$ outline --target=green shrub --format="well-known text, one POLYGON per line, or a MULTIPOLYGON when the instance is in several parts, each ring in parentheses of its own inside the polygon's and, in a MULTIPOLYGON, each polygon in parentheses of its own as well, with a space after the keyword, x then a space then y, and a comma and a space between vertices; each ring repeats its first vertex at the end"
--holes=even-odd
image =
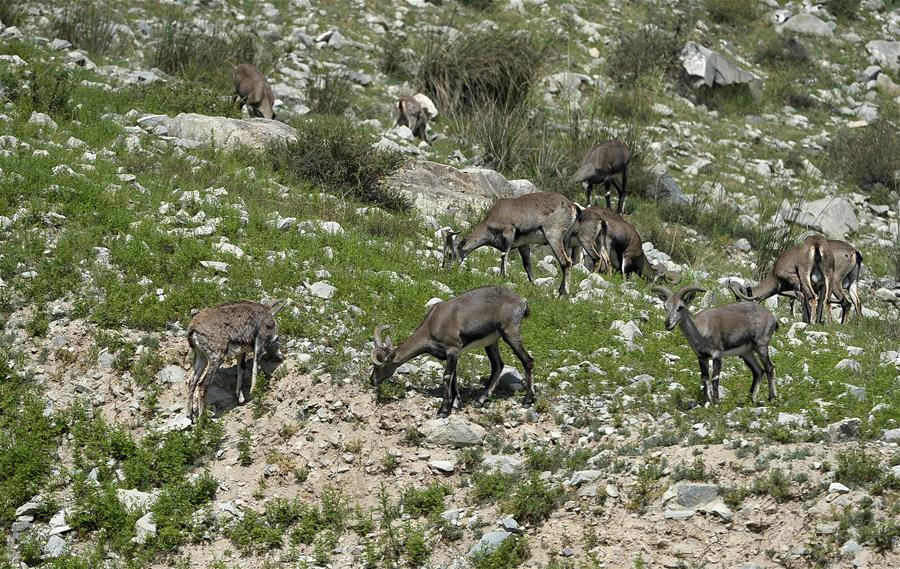
POLYGON ((336 116, 319 116, 301 119, 293 125, 298 129, 298 137, 296 141, 274 146, 269 152, 269 158, 272 165, 289 183, 313 183, 334 194, 380 205, 393 210, 406 210, 409 206, 400 195, 383 187, 380 183, 382 179, 401 167, 405 160, 401 154, 372 148, 372 142, 369 132, 353 124, 350 119, 336 116))
POLYGON ((0 97, 15 104, 23 115, 29 115, 34 111, 45 113, 57 120, 72 120, 75 116, 75 110, 72 101, 72 95, 75 85, 71 71, 60 66, 42 64, 35 61, 30 70, 18 75, 7 71, 0 72, 0 97))
POLYGON ((340 115, 350 108, 352 97, 352 83, 344 71, 314 67, 308 83, 306 104, 313 113, 340 115))
POLYGON ((52 30, 56 37, 69 41, 75 47, 86 50, 95 55, 115 55, 121 52, 123 47, 115 22, 108 16, 112 12, 109 6, 104 7, 69 4, 52 22, 52 30))
POLYGON ((629 497, 626 508, 632 511, 643 513, 652 502, 662 495, 663 491, 660 487, 658 481, 664 474, 664 470, 665 464, 661 462, 648 462, 639 468, 637 477, 637 481, 629 497))
POLYGON ((536 477, 532 478, 517 487, 514 494, 504 501, 504 507, 517 521, 532 524, 537 524, 548 518, 553 511, 559 506, 566 494, 559 485, 549 485, 536 477))
POLYGON ((155 82, 150 84, 130 86, 124 89, 124 96, 136 102, 139 108, 147 112, 166 114, 173 116, 182 113, 196 113, 234 118, 239 118, 241 114, 237 105, 231 103, 230 97, 226 96, 228 92, 199 81, 183 80, 174 85, 170 82, 155 82))
POLYGON ((405 511, 414 517, 427 516, 439 513, 443 510, 443 498, 450 494, 450 489, 445 485, 438 483, 434 483, 427 487, 419 489, 409 488, 404 491, 401 500, 404 506, 405 511))
POLYGON ((19 373, 20 361, 15 355, 0 346, 0 450, 0 523, 7 527, 14 519, 15 509, 37 493, 50 474, 60 429, 53 418, 44 415, 44 402, 30 381, 19 373))
POLYGON ((762 475, 756 478, 750 488, 750 492, 756 495, 770 496, 778 502, 783 502, 790 501, 793 497, 790 478, 780 469, 773 469, 766 475, 762 475))
POLYGON ((255 62, 264 68, 268 62, 259 62, 257 47, 258 38, 250 32, 242 29, 231 29, 222 24, 213 24, 210 30, 196 25, 185 14, 173 13, 163 22, 162 31, 154 49, 149 52, 149 64, 171 74, 177 75, 183 78, 211 82, 221 86, 230 85, 234 68, 240 63, 255 62))
POLYGON ((524 101, 535 83, 548 55, 549 42, 539 33, 523 30, 499 29, 501 30, 466 31, 449 40, 443 35, 434 34, 427 36, 423 46, 418 50, 421 60, 417 75, 420 90, 430 96, 438 107, 450 115, 475 110, 489 103, 508 108, 516 107, 524 101))
POLYGON ((513 475, 496 472, 489 473, 477 472, 471 476, 470 480, 472 487, 471 495, 474 500, 479 503, 488 502, 492 502, 509 495, 517 481, 517 477, 513 475))
POLYGON ((808 51, 800 39, 793 35, 770 34, 765 36, 757 45, 755 53, 755 59, 757 63, 766 64, 772 66, 806 66, 812 62, 808 51))
POLYGON ((265 517, 252 509, 246 508, 244 512, 244 517, 232 526, 226 530, 226 534, 241 552, 247 554, 260 554, 270 550, 282 547, 282 541, 283 531, 269 524, 265 517))
POLYGON ((77 482, 75 488, 75 510, 71 516, 67 516, 67 523, 77 530, 84 532, 103 530, 114 549, 121 551, 127 549, 134 532, 134 523, 141 514, 137 512, 129 513, 117 497, 115 488, 112 483, 107 483, 98 488, 89 483, 77 482))
POLYGON ((379 52, 378 67, 380 71, 394 79, 401 81, 413 79, 415 66, 416 53, 408 47, 408 37, 405 33, 388 32, 382 36, 379 45, 379 52))
POLYGON ((458 0, 460 4, 466 7, 481 11, 487 11, 496 8, 497 3, 496 0, 458 0))
POLYGON ((49 317, 46 311, 42 309, 38 309, 34 311, 31 319, 26 324, 26 330, 31 336, 38 337, 42 337, 46 336, 49 326, 49 317))
POLYGON ((680 465, 676 466, 673 471, 670 478, 674 482, 685 480, 702 482, 710 479, 711 474, 706 471, 705 464, 701 457, 697 456, 691 466, 680 465))
POLYGON ((239 465, 246 467, 252 465, 251 444, 251 431, 245 427, 238 431, 238 435, 239 439, 237 445, 237 449, 239 453, 239 465))
POLYGON ((687 2, 682 1, 675 12, 643 23, 637 30, 625 30, 618 33, 606 61, 606 73, 618 83, 627 84, 635 84, 641 77, 654 72, 671 73, 677 69, 678 56, 685 44, 696 20, 696 15, 687 2))
POLYGON ((730 25, 745 25, 751 23, 759 17, 759 13, 758 4, 744 0, 704 0, 704 5, 712 21, 719 24, 730 25))
POLYGON ((852 488, 866 488, 881 481, 885 477, 885 473, 877 456, 872 456, 862 449, 852 449, 837 454, 838 467, 834 474, 835 480, 852 488))
POLYGON ((837 133, 828 149, 829 159, 836 170, 846 173, 861 188, 872 191, 879 185, 895 192, 900 191, 900 180, 897 173, 900 169, 900 130, 895 121, 885 118, 880 119, 860 129, 845 129, 837 133))
POLYGON ((511 537, 503 541, 499 547, 490 553, 485 553, 479 552, 473 557, 472 562, 474 569, 512 569, 519 566, 529 558, 529 551, 527 539, 523 537, 511 537))
POLYGON ((423 531, 420 529, 407 526, 404 532, 403 544, 404 552, 404 556, 410 567, 424 567, 430 555, 423 531))
POLYGON ((155 543, 159 548, 168 551, 174 551, 184 540, 187 535, 195 530, 193 519, 196 511, 214 498, 218 488, 218 483, 207 471, 192 481, 177 481, 163 487, 159 497, 152 507, 157 528, 155 543))
POLYGON ((20 27, 25 23, 25 19, 27 14, 25 2, 20 0, 0 0, 0 20, 5 26, 9 27, 13 26, 20 27))
POLYGON ((826 0, 825 7, 828 11, 830 13, 839 19, 846 19, 850 20, 857 19, 859 15, 859 11, 861 0, 826 0))

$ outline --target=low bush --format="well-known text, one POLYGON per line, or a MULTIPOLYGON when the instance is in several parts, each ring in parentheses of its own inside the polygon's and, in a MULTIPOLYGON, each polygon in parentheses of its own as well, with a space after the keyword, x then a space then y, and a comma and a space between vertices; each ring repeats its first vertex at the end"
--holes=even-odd
POLYGON ((121 52, 124 47, 121 40, 123 36, 117 29, 116 23, 108 16, 111 12, 110 7, 88 6, 71 4, 65 7, 61 13, 52 21, 52 30, 56 37, 69 41, 75 47, 86 50, 93 55, 115 55, 121 52))
POLYGON ((30 70, 22 74, 18 74, 7 71, 0 72, 0 100, 10 101, 18 107, 21 114, 27 116, 36 111, 45 113, 57 120, 72 120, 75 116, 75 109, 72 103, 72 94, 75 87, 75 83, 72 72, 60 66, 35 63, 30 70))
POLYGON ((270 165, 290 183, 311 183, 319 185, 325 190, 345 198, 350 197, 393 210, 407 210, 409 205, 402 196, 382 186, 381 180, 402 166, 405 160, 401 153, 373 148, 370 133, 354 124, 350 119, 336 116, 315 116, 302 119, 293 124, 299 133, 296 141, 273 146, 268 153, 270 165))
POLYGON ((528 543, 526 538, 511 537, 503 541, 498 548, 489 553, 483 552, 479 552, 473 557, 472 562, 474 569, 511 569, 517 567, 527 560, 529 556, 529 552, 528 543))
POLYGON ((800 39, 793 35, 787 34, 767 34, 758 42, 755 52, 755 59, 757 63, 773 66, 805 66, 811 63, 809 52, 800 39))
POLYGON ((442 33, 429 35, 418 49, 421 61, 417 73, 417 80, 420 90, 432 97, 437 106, 449 115, 476 110, 488 103, 504 107, 515 107, 525 100, 536 81, 549 53, 549 42, 542 34, 523 30, 467 30, 449 41, 442 33))
POLYGON ((425 488, 419 489, 409 488, 403 492, 401 500, 405 510, 409 514, 414 517, 425 516, 429 516, 440 513, 443 509, 443 498, 450 494, 450 490, 446 485, 435 483, 425 488))
POLYGON ((183 542, 186 536, 198 529, 194 524, 195 512, 214 498, 218 488, 218 483, 207 471, 192 481, 179 481, 165 487, 152 508, 157 529, 155 544, 165 551, 173 551, 183 542))
POLYGON ((758 4, 744 0, 704 0, 704 6, 712 21, 719 24, 728 25, 746 25, 756 20, 760 15, 758 4))
POLYGON ((352 83, 345 72, 337 70, 314 67, 314 71, 309 78, 306 103, 312 112, 320 114, 327 114, 340 115, 350 108, 352 93, 352 83))
POLYGON ((826 0, 824 4, 826 9, 837 18, 851 20, 859 18, 859 11, 861 0, 826 0))
POLYGON ((679 0, 670 14, 658 14, 648 15, 646 20, 639 25, 637 30, 622 30, 615 39, 606 61, 607 74, 618 83, 635 84, 642 76, 655 72, 670 73, 676 70, 678 55, 688 39, 697 19, 696 9, 690 0, 679 0))
POLYGON ((0 0, 0 20, 5 26, 9 27, 13 26, 20 27, 24 24, 26 15, 27 15, 25 2, 20 0, 0 0))
POLYGON ((537 524, 547 519, 554 510, 561 504, 565 494, 561 486, 548 484, 536 477, 532 477, 526 482, 518 486, 515 491, 503 504, 505 510, 520 523, 537 524))
POLYGON ((477 472, 472 475, 470 480, 472 487, 471 495, 475 501, 480 503, 487 502, 492 502, 509 495, 513 489, 517 481, 517 476, 495 472, 489 473, 477 472))
POLYGON ((29 379, 18 372, 21 367, 17 356, 0 345, 0 450, 0 522, 6 526, 14 520, 15 509, 37 493, 50 474, 59 434, 61 429, 53 418, 44 415, 44 402, 29 379))
POLYGON ((756 478, 751 485, 750 492, 755 495, 770 496, 778 502, 784 502, 789 501, 794 498, 791 488, 791 482, 789 477, 780 469, 773 469, 766 475, 762 475, 756 478))
POLYGON ((155 48, 149 51, 149 65, 183 78, 209 82, 221 86, 230 85, 234 68, 240 63, 255 62, 264 70, 268 61, 264 62, 258 61, 263 54, 257 50, 258 38, 251 32, 241 29, 230 29, 218 24, 197 24, 185 15, 177 12, 164 19, 160 36, 157 41, 155 48))
POLYGON ((828 152, 829 159, 834 169, 848 175, 860 188, 874 192, 879 186, 894 192, 900 192, 900 127, 889 117, 883 117, 865 127, 857 129, 845 129, 837 133, 829 147, 828 152))
POLYGON ((466 7, 482 11, 487 11, 493 9, 497 6, 497 0, 458 0, 460 4, 466 7))

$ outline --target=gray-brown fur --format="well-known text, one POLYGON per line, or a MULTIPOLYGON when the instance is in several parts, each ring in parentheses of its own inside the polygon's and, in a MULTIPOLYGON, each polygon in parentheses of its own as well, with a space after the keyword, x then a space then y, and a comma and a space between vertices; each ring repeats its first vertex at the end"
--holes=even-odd
POLYGON ((252 117, 260 117, 268 119, 275 119, 274 106, 274 94, 267 80, 257 68, 250 64, 241 64, 236 67, 233 75, 234 89, 233 102, 239 102, 239 106, 245 106, 252 117))
POLYGON ((774 315, 755 302, 740 302, 704 310, 692 316, 688 307, 697 295, 706 290, 692 285, 674 293, 666 287, 653 286, 653 290, 663 302, 666 311, 665 326, 667 330, 679 327, 697 356, 701 373, 704 403, 718 404, 719 398, 719 380, 723 358, 732 355, 740 356, 753 374, 750 394, 752 402, 756 401, 761 378, 764 372, 768 378, 769 401, 777 397, 773 365, 769 356, 769 345, 778 325, 774 315), (712 363, 712 384, 710 388, 710 359, 712 363))
POLYGON ((560 296, 569 292, 569 278, 572 262, 568 251, 571 233, 579 214, 580 207, 561 194, 537 192, 517 197, 497 200, 489 210, 484 220, 473 228, 465 238, 456 240, 457 232, 449 232, 445 235, 444 258, 445 265, 457 258, 461 264, 472 251, 484 246, 491 246, 501 251, 501 275, 506 275, 508 253, 513 249, 518 249, 529 281, 534 281, 530 260, 531 246, 545 244, 549 246, 563 273, 559 289, 560 296))
MULTIPOLYGON (((858 282, 863 259, 862 254, 852 245, 842 240, 828 240, 828 245, 834 258, 834 276, 832 280, 830 303, 835 303, 841 305, 841 323, 846 324, 851 307, 855 310, 858 318, 862 318, 862 307, 858 290, 858 282)), ((790 298, 790 310, 793 315, 795 301, 801 300, 801 296, 793 291, 787 291, 781 294, 790 298)), ((814 277, 817 281, 818 273, 814 273, 814 277)))
POLYGON ((437 416, 446 418, 459 398, 457 379, 457 363, 459 357, 465 350, 484 347, 491 366, 491 373, 486 382, 484 391, 478 400, 479 405, 484 404, 496 388, 503 366, 499 346, 500 339, 507 343, 524 367, 526 388, 525 405, 533 404, 535 398, 532 379, 533 359, 524 347, 519 327, 529 312, 526 301, 505 287, 491 286, 471 290, 451 300, 439 303, 431 307, 421 323, 408 339, 395 348, 389 336, 382 341, 382 332, 385 326, 377 326, 375 333, 375 345, 371 355, 374 366, 371 375, 371 380, 379 395, 382 381, 391 377, 402 364, 421 354, 429 354, 445 362, 443 378, 443 401, 437 416))
MULTIPOLYGON (((817 320, 821 321, 825 300, 829 298, 832 292, 831 282, 834 277, 834 258, 826 240, 820 236, 810 236, 801 244, 783 251, 774 264, 771 274, 755 287, 744 290, 732 286, 732 291, 738 299, 760 302, 776 294, 792 295, 800 299, 802 303, 803 321, 810 322, 813 314, 817 314, 817 320)), ((843 288, 834 290, 834 294, 843 299, 843 288)), ((826 311, 830 320, 830 311, 826 311)))
POLYGON ((190 322, 187 332, 187 340, 194 354, 193 373, 189 386, 187 401, 187 410, 191 418, 202 416, 205 410, 208 386, 225 360, 230 357, 237 357, 237 381, 234 394, 239 403, 245 402, 242 387, 245 354, 252 354, 253 360, 251 380, 251 393, 255 387, 258 359, 265 351, 277 351, 277 327, 274 316, 288 303, 285 299, 270 306, 250 301, 231 302, 200 311, 190 322), (194 393, 200 387, 199 402, 195 410, 194 393))
POLYGON ((615 184, 618 194, 618 202, 616 211, 621 214, 624 210, 628 172, 628 168, 631 157, 631 153, 624 143, 618 140, 610 140, 593 146, 587 153, 580 166, 572 177, 573 182, 585 184, 586 193, 586 206, 592 206, 593 184, 603 183, 605 187, 606 208, 611 208, 611 186, 615 184), (616 182, 613 177, 621 174, 621 183, 616 182))
POLYGON ((398 98, 395 107, 395 126, 408 126, 414 135, 419 139, 428 142, 427 137, 428 119, 427 114, 418 101, 412 96, 405 95, 398 98))
POLYGON ((678 278, 674 275, 670 275, 665 267, 652 264, 646 256, 642 247, 642 241, 635 227, 610 209, 595 206, 587 208, 582 212, 572 234, 571 245, 582 247, 593 262, 595 273, 607 269, 618 271, 626 278, 632 274, 637 273, 648 281, 653 282, 662 277, 673 281, 678 278))

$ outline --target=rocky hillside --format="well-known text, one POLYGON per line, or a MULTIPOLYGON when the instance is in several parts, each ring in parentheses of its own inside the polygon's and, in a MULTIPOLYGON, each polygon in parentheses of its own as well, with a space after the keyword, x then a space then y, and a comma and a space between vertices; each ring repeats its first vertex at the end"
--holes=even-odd
POLYGON ((312 1, 158 3, 136 0, 60 3, 0 0, 0 521, 5 541, 0 568, 191 567, 670 568, 899 567, 900 558, 900 10, 896 0, 651 0, 643 1, 470 0, 312 1), (535 284, 529 283, 515 258, 501 278, 496 250, 479 249, 459 267, 444 268, 443 228, 467 231, 495 199, 542 189, 583 201, 583 190, 569 180, 591 143, 617 136, 633 150, 625 217, 638 228, 648 257, 704 289, 698 309, 733 302, 729 285, 759 282, 780 251, 814 232, 851 242, 862 252, 862 319, 807 326, 783 298, 765 301, 780 323, 771 345, 779 398, 750 402, 750 372, 737 357, 724 361, 720 405, 702 406, 698 361, 679 330, 666 331, 661 303, 644 280, 573 268, 571 295, 558 299, 559 268, 547 248, 535 251, 535 284), (474 405, 490 363, 477 349, 460 359, 461 407, 438 420, 443 363, 423 356, 402 366, 377 397, 369 382, 374 327, 387 323, 396 343, 410 335, 431 305, 488 284, 509 286, 530 304, 521 335, 535 362, 536 404, 524 408, 521 368, 505 345, 502 385, 484 407, 474 405), (263 359, 257 388, 242 406, 235 399, 236 368, 229 361, 210 386, 208 415, 192 426, 185 406, 190 357, 186 325, 201 308, 237 299, 292 301, 278 316, 281 360, 263 359), (275 89, 277 122, 249 118, 231 102, 233 67, 251 60, 275 89), (425 142, 393 121, 397 96, 424 93, 435 106, 425 142))

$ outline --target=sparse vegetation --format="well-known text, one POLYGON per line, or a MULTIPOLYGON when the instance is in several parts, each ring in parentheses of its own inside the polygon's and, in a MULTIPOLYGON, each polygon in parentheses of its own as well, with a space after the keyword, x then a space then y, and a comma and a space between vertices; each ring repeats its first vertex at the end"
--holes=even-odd
POLYGON ((838 133, 829 147, 829 158, 835 169, 847 175, 861 188, 873 192, 880 186, 892 192, 900 192, 900 180, 897 173, 900 169, 900 129, 890 118, 882 118, 860 129, 846 129, 838 133))
POLYGON ((380 183, 382 179, 400 167, 405 160, 399 153, 373 149, 369 134, 346 118, 328 116, 303 119, 295 124, 298 130, 298 141, 274 146, 269 155, 272 166, 288 183, 315 183, 340 196, 380 205, 393 210, 405 210, 408 206, 400 196, 382 187, 380 183))
POLYGON ((86 5, 72 3, 66 6, 63 10, 52 22, 52 28, 55 36, 70 42, 76 47, 97 55, 114 56, 123 49, 123 36, 119 34, 115 22, 108 17, 111 11, 108 7, 103 7, 96 5, 86 5))

